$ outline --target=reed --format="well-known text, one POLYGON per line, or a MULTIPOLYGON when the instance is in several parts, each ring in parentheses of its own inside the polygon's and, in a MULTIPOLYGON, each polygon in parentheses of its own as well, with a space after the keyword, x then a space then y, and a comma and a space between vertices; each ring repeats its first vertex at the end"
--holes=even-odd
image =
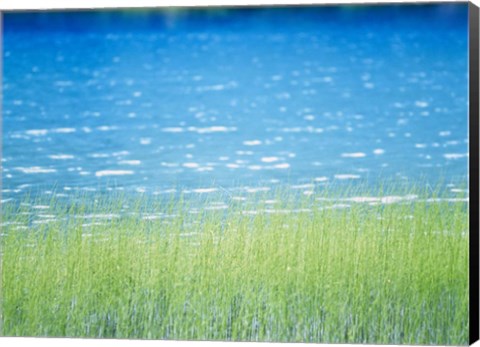
POLYGON ((272 193, 257 193, 243 199, 216 193, 185 197, 157 198, 142 196, 99 196, 94 199, 79 196, 70 199, 26 200, 21 204, 7 203, 3 208, 2 247, 3 336, 52 336, 203 340, 278 341, 304 342, 456 345, 468 343, 468 207, 462 196, 452 199, 433 193, 413 189, 396 199, 379 190, 375 200, 372 195, 352 198, 352 192, 316 192, 306 195, 283 190, 272 193))

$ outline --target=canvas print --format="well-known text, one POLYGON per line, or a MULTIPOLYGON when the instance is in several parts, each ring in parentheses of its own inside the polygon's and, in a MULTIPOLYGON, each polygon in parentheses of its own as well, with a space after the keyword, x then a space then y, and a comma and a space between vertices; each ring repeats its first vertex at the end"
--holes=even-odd
POLYGON ((468 7, 467 3, 419 4, 118 9, 114 10, 9 12, 3 14, 1 262, 1 336, 29 336, 142 339, 448 345, 467 345, 469 329, 468 248, 468 7))

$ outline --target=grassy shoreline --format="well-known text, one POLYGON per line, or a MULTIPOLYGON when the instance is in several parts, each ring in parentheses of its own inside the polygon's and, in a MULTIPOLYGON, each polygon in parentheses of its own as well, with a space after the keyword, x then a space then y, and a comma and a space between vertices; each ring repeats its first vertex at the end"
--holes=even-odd
POLYGON ((465 202, 413 192, 415 199, 386 199, 380 195, 359 200, 318 195, 291 195, 284 192, 279 195, 263 194, 264 203, 230 202, 226 208, 219 202, 202 200, 196 204, 192 200, 176 199, 157 201, 123 197, 103 198, 91 205, 78 200, 68 205, 53 198, 45 205, 34 203, 4 208, 2 234, 3 336, 51 336, 221 340, 460 345, 468 343, 468 210, 465 202))

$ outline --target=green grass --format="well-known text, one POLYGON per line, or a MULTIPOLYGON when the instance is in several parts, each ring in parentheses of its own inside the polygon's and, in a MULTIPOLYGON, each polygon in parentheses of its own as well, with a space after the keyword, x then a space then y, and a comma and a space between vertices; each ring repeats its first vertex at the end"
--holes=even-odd
POLYGON ((85 197, 69 201, 52 198, 45 209, 32 208, 38 201, 21 205, 8 204, 3 207, 2 248, 2 336, 51 336, 221 340, 460 345, 468 343, 468 211, 466 203, 442 200, 428 201, 432 193, 417 192, 418 198, 397 203, 372 205, 345 200, 331 201, 331 194, 305 196, 284 191, 276 194, 256 194, 246 201, 236 201, 217 193, 209 194, 210 198, 162 199, 121 196, 99 197, 95 203, 85 197), (228 209, 212 202, 227 201, 228 209), (337 208, 339 203, 350 204, 349 208, 337 208), (34 222, 43 219, 53 219, 45 223, 34 222), (275 198, 277 202, 260 202, 275 198))

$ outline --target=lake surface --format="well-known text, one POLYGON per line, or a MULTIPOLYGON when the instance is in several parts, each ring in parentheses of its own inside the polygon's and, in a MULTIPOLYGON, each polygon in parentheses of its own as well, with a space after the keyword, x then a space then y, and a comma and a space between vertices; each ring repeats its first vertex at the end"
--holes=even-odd
POLYGON ((2 199, 10 199, 28 192, 54 191, 67 195, 78 190, 97 191, 107 188, 150 193, 169 192, 173 189, 206 192, 222 189, 270 187, 276 185, 329 184, 333 182, 351 185, 363 182, 374 185, 380 181, 442 183, 455 191, 465 186, 467 180, 468 142, 468 34, 466 4, 408 6, 276 8, 169 11, 119 11, 36 13, 6 13, 4 17, 2 199))

